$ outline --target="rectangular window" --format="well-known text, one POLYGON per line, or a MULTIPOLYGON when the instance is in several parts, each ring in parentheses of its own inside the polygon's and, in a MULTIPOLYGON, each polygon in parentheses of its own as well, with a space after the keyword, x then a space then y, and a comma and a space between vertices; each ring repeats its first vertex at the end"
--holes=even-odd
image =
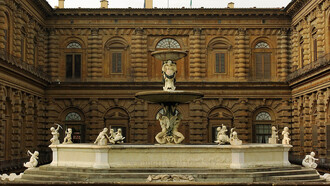
POLYGON ((300 53, 301 61, 300 59, 301 65, 302 68, 304 65, 304 50, 302 46, 301 47, 300 53))
POLYGON ((313 53, 314 61, 318 60, 317 59, 317 39, 314 39, 313 42, 313 46, 314 52, 313 53))
POLYGON ((77 79, 81 78, 81 55, 79 54, 69 54, 67 55, 66 56, 66 78, 70 79, 73 78, 77 79))
POLYGON ((225 53, 216 53, 215 56, 215 73, 225 73, 225 53))
POLYGON ((111 72, 114 73, 122 73, 122 53, 112 53, 112 57, 111 60, 112 66, 111 64, 112 69, 111 72))
POLYGON ((24 35, 22 35, 21 42, 21 60, 24 61, 25 61, 25 40, 24 35))
POLYGON ((8 34, 6 28, 4 31, 4 43, 5 41, 4 46, 5 47, 4 50, 6 52, 8 52, 8 45, 7 47, 8 43, 8 34))
POLYGON ((271 124, 257 124, 255 125, 256 137, 256 143, 268 143, 268 138, 272 137, 271 136, 271 124))
POLYGON ((256 76, 256 79, 270 79, 271 77, 271 53, 255 53, 255 62, 256 68, 255 66, 256 72, 255 71, 256 76))

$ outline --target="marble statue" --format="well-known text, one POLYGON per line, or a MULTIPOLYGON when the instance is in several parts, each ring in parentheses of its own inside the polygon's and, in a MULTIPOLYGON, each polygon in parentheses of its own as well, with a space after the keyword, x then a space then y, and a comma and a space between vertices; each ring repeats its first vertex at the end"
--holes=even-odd
POLYGON ((162 129, 155 137, 156 141, 161 144, 178 144, 182 142, 185 138, 182 133, 179 132, 178 129, 182 119, 182 116, 179 112, 177 115, 171 114, 168 116, 169 115, 164 115, 160 113, 158 113, 156 117, 160 122, 161 129, 162 129))
POLYGON ((123 137, 122 133, 122 129, 120 128, 118 128, 117 133, 116 131, 115 135, 113 139, 114 143, 122 143, 125 141, 122 141, 126 138, 124 137, 123 137))
POLYGON ((181 123, 182 117, 180 113, 178 115, 173 117, 175 120, 172 132, 174 143, 177 144, 181 143, 185 138, 184 138, 183 134, 178 131, 179 124, 181 123))
POLYGON ((28 154, 31 155, 29 162, 24 163, 23 166, 29 169, 31 168, 35 168, 37 166, 38 162, 38 157, 39 153, 40 152, 36 151, 32 154, 28 149, 28 154))
POLYGON ((288 127, 284 127, 282 134, 283 136, 282 144, 287 145, 291 144, 290 143, 290 139, 291 140, 289 137, 289 133, 290 135, 288 127))
POLYGON ((168 60, 163 62, 162 71, 163 77, 165 82, 165 86, 163 88, 164 91, 174 91, 176 87, 174 85, 176 79, 175 79, 177 71, 177 68, 175 62, 168 60))
POLYGON ((57 128, 56 129, 53 127, 50 128, 51 132, 51 134, 54 136, 49 140, 51 141, 51 145, 56 145, 60 144, 60 142, 58 138, 59 138, 59 128, 62 128, 60 125, 55 123, 56 126, 57 124, 57 128))
POLYGON ((313 157, 315 157, 315 153, 313 152, 311 152, 310 155, 306 155, 302 162, 302 164, 304 167, 311 168, 315 169, 317 167, 317 163, 316 165, 315 161, 319 160, 313 157))
POLYGON ((230 137, 230 144, 233 145, 242 145, 242 140, 239 140, 237 134, 237 132, 233 130, 236 128, 232 128, 231 130, 230 137))
POLYGON ((10 181, 14 181, 16 179, 21 179, 24 174, 25 173, 21 173, 18 175, 14 174, 16 173, 12 173, 9 175, 6 174, 0 175, 0 179, 3 181, 7 180, 6 179, 10 181))
POLYGON ((167 132, 167 128, 168 128, 167 124, 169 124, 169 121, 165 121, 169 119, 165 116, 164 116, 160 113, 159 112, 156 116, 156 119, 160 121, 161 130, 162 131, 158 133, 155 137, 156 141, 161 144, 165 144, 167 140, 166 141, 167 132))
POLYGON ((72 128, 68 128, 66 132, 65 131, 66 137, 64 139, 63 144, 72 144, 73 143, 72 140, 72 128))
POLYGON ((104 128, 99 134, 97 138, 94 143, 95 144, 104 146, 107 145, 109 139, 110 142, 110 139, 108 135, 107 136, 108 128, 104 128))
POLYGON ((271 138, 268 139, 268 143, 273 144, 277 144, 278 138, 278 132, 275 126, 272 126, 272 133, 271 138))
POLYGON ((217 139, 218 140, 214 141, 220 145, 223 144, 230 143, 230 139, 229 138, 227 134, 226 136, 226 132, 228 131, 225 125, 222 124, 222 127, 218 127, 217 130, 218 134, 217 132, 217 139))

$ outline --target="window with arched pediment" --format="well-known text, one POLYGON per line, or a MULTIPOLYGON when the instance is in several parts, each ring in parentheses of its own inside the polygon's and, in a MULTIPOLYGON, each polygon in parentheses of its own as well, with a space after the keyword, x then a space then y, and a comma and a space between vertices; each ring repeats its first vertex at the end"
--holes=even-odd
POLYGON ((85 129, 86 129, 85 125, 85 121, 83 113, 79 110, 75 108, 70 108, 63 112, 63 113, 61 116, 61 122, 63 125, 63 131, 61 131, 61 135, 60 135, 63 140, 66 135, 66 133, 64 132, 68 131, 69 128, 72 129, 72 139, 73 143, 84 143, 86 138, 86 133, 85 129))
POLYGON ((66 79, 69 80, 76 80, 81 79, 82 75, 82 59, 83 54, 82 45, 77 41, 70 41, 66 46, 65 53, 66 53, 65 57, 66 65, 66 79))
POLYGON ((272 76, 275 76, 275 72, 276 65, 272 63, 273 56, 274 50, 270 45, 268 42, 262 40, 257 42, 256 42, 252 48, 253 52, 253 57, 252 72, 251 74, 254 79, 261 80, 268 80, 272 79, 272 76))
POLYGON ((181 47, 180 45, 175 39, 171 38, 166 38, 162 39, 157 43, 156 48, 157 49, 180 49, 181 47))
POLYGON ((256 110, 253 120, 253 142, 258 143, 268 143, 268 138, 272 137, 271 136, 271 129, 274 122, 274 120, 272 117, 272 116, 267 109, 262 109, 257 111, 256 110))
POLYGON ((128 54, 128 48, 129 46, 126 41, 122 38, 116 37, 117 38, 113 38, 108 41, 107 42, 105 46, 105 58, 106 66, 104 70, 106 75, 115 78, 125 78, 127 74, 128 64, 127 66, 128 54))
POLYGON ((4 40, 3 38, 4 44, 4 51, 8 53, 9 53, 9 43, 10 33, 9 35, 10 31, 10 25, 8 17, 6 13, 4 13, 4 22, 2 28, 3 26, 3 33, 4 31, 3 35, 4 34, 3 36, 4 40))
POLYGON ((125 143, 130 142, 130 137, 129 133, 130 125, 129 127, 130 118, 128 113, 123 109, 118 107, 114 107, 107 111, 107 112, 104 116, 104 127, 111 129, 113 129, 115 133, 116 132, 120 129, 122 130, 122 135, 125 137, 124 141, 125 143))
POLYGON ((222 123, 226 127, 229 132, 232 127, 233 127, 233 122, 234 118, 233 114, 229 109, 220 107, 221 108, 216 108, 211 111, 208 116, 208 142, 211 143, 212 143, 217 140, 216 139, 218 131, 217 130, 218 127, 222 127, 222 123))

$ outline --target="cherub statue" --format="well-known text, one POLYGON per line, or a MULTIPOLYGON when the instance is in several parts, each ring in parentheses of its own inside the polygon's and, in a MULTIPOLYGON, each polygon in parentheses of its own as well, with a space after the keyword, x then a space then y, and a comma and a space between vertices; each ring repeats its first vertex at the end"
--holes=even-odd
POLYGON ((163 76, 165 82, 165 86, 163 88, 164 91, 174 91, 176 87, 174 86, 176 74, 177 72, 177 68, 175 62, 173 62, 170 60, 163 62, 162 70, 163 76))
MULTIPOLYGON (((114 137, 115 139, 115 134, 114 129, 112 129, 110 128, 109 134, 110 134, 109 138, 109 142, 112 144, 115 144, 114 137)), ((111 127, 111 126, 110 125, 110 127, 111 127)))
POLYGON ((174 139, 173 139, 175 144, 178 144, 182 142, 185 138, 182 133, 179 132, 178 129, 180 123, 182 119, 182 117, 180 113, 176 116, 173 117, 177 117, 175 119, 175 121, 172 132, 173 134, 174 139))
POLYGON ((95 144, 104 146, 107 145, 108 139, 110 142, 110 139, 108 135, 107 136, 108 128, 104 128, 99 134, 97 138, 94 143, 95 144))
POLYGON ((302 164, 304 167, 311 168, 315 169, 317 167, 317 163, 316 165, 315 161, 319 160, 313 157, 315 157, 315 153, 313 152, 311 152, 310 155, 306 155, 302 162, 302 164))
POLYGON ((164 116, 162 115, 164 114, 158 113, 156 116, 156 120, 157 118, 160 122, 160 125, 162 130, 155 136, 156 141, 161 144, 165 144, 167 140, 166 139, 167 127, 167 123, 169 123, 168 118, 164 116))
POLYGON ((217 139, 218 140, 214 141, 220 145, 223 144, 231 142, 230 141, 228 135, 226 135, 227 130, 228 131, 226 127, 226 125, 225 127, 222 123, 222 127, 218 127, 217 130, 218 134, 217 135, 217 139))
POLYGON ((124 138, 122 134, 122 130, 123 129, 119 128, 118 129, 115 136, 113 140, 114 140, 115 143, 122 143, 125 141, 122 141, 126 138, 125 137, 124 138))
POLYGON ((268 139, 268 143, 273 144, 277 144, 278 136, 278 132, 275 126, 272 126, 272 133, 271 138, 268 139))
POLYGON ((31 155, 30 160, 30 161, 23 164, 23 166, 29 169, 31 168, 35 168, 37 166, 38 162, 37 159, 38 161, 38 157, 39 153, 40 152, 36 151, 32 154, 28 149, 28 154, 31 155))
POLYGON ((72 135, 71 137, 72 133, 72 128, 68 128, 66 132, 65 130, 66 137, 64 139, 63 144, 72 144, 73 143, 72 140, 72 135))
POLYGON ((236 128, 232 128, 231 130, 230 137, 230 144, 233 145, 242 145, 242 140, 239 140, 237 134, 237 132, 233 130, 236 128))
POLYGON ((291 144, 290 143, 291 138, 290 140, 289 135, 291 133, 287 132, 289 131, 288 127, 284 127, 284 129, 282 133, 283 137, 282 142, 282 144, 287 145, 291 144))
POLYGON ((51 132, 51 134, 54 136, 49 140, 51 141, 51 145, 56 145, 60 144, 58 137, 59 139, 59 128, 62 128, 60 125, 55 123, 55 125, 59 126, 55 129, 56 128, 52 127, 50 128, 51 132))

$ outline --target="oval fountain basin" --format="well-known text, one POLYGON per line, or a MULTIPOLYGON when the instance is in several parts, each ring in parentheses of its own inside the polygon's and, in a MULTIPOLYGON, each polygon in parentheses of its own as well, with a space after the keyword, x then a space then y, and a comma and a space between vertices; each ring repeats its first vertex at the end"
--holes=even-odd
POLYGON ((187 54, 187 53, 183 51, 171 50, 164 50, 160 51, 152 52, 151 55, 157 59, 163 61, 171 60, 172 61, 176 61, 186 56, 187 54))
POLYGON ((155 103, 184 103, 197 99, 202 98, 204 95, 202 93, 194 91, 147 91, 143 92, 140 92, 135 95, 135 97, 141 99, 155 103))

